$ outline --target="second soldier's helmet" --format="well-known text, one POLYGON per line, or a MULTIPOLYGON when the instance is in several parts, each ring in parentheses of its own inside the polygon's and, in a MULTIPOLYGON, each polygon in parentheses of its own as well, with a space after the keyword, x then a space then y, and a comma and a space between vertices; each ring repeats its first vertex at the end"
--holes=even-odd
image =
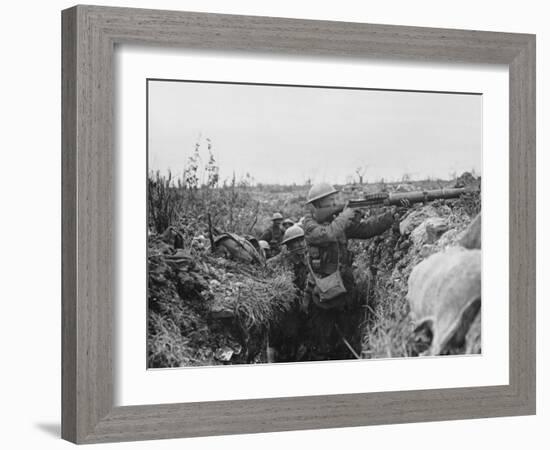
POLYGON ((282 214, 278 212, 277 212, 275 213, 274 213, 271 220, 274 221, 278 220, 282 220, 283 218, 282 214))
POLYGON ((304 231, 301 227, 297 225, 293 225, 286 230, 283 237, 282 244, 287 244, 292 241, 299 238, 303 238, 304 236, 304 231))
POLYGON ((264 240, 260 240, 259 243, 260 248, 265 250, 269 250, 270 248, 270 246, 268 242, 264 240))
POLYGON ((317 200, 319 200, 330 195, 338 192, 338 190, 328 183, 323 182, 313 185, 309 191, 306 204, 309 204, 317 200))
POLYGON ((296 222, 289 218, 287 218, 283 220, 282 224, 284 225, 288 225, 289 227, 294 225, 295 223, 296 222))

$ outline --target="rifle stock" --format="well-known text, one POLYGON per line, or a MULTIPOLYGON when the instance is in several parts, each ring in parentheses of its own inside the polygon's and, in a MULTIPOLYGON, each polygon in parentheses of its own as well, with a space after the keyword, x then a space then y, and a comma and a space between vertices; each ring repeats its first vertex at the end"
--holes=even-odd
POLYGON ((320 223, 330 221, 333 217, 343 211, 346 206, 354 209, 374 207, 375 206, 398 206, 402 205, 403 200, 408 200, 409 204, 420 203, 424 203, 440 199, 450 199, 457 198, 466 193, 476 192, 476 189, 466 188, 447 188, 443 189, 404 192, 393 192, 395 193, 380 192, 368 194, 364 198, 348 200, 347 204, 343 204, 324 208, 320 208, 315 211, 315 218, 320 223))

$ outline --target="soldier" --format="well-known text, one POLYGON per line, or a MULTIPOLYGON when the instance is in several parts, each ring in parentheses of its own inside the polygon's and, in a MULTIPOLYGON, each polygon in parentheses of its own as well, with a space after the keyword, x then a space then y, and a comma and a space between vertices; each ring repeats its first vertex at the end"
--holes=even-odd
POLYGON ((284 316, 279 325, 271 329, 269 339, 272 346, 271 351, 277 361, 284 362, 299 361, 303 355, 305 347, 300 345, 303 338, 303 332, 305 321, 305 316, 300 306, 307 280, 307 265, 306 260, 307 250, 304 238, 304 231, 297 224, 287 229, 282 240, 283 250, 276 256, 270 259, 267 264, 271 269, 279 266, 286 267, 293 272, 293 282, 297 290, 296 300, 294 306, 284 313, 284 316))
POLYGON ((295 220, 294 222, 291 218, 287 218, 283 220, 282 225, 283 228, 285 232, 291 227, 295 224, 295 220))
POLYGON ((277 255, 280 251, 280 247, 283 237, 284 233, 284 229, 282 227, 283 215, 277 212, 272 215, 272 226, 262 233, 259 240, 263 240, 269 243, 271 256, 277 255))
POLYGON ((325 182, 312 186, 308 194, 307 203, 312 206, 312 211, 304 217, 303 224, 308 252, 307 260, 309 272, 304 298, 303 308, 308 312, 308 332, 309 359, 345 359, 350 357, 352 352, 357 358, 360 351, 360 336, 359 329, 361 313, 360 295, 354 291, 355 283, 352 268, 352 255, 347 246, 348 239, 367 239, 383 233, 395 223, 394 210, 363 221, 358 211, 347 207, 339 214, 319 223, 315 214, 321 208, 335 207, 338 202, 338 191, 325 182))
POLYGON ((307 279, 307 269, 306 256, 307 250, 305 242, 303 229, 297 225, 294 225, 285 231, 281 244, 285 246, 285 250, 281 251, 278 255, 270 259, 268 263, 268 267, 274 267, 278 265, 286 265, 293 270, 294 277, 294 283, 297 289, 302 293, 304 292, 307 279))

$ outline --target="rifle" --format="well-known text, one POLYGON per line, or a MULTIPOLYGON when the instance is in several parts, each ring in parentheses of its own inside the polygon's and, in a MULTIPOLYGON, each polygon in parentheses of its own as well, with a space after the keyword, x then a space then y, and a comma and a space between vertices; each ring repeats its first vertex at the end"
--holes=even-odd
POLYGON ((448 188, 446 189, 426 190, 422 191, 400 192, 389 193, 385 192, 379 192, 365 195, 363 198, 349 200, 346 204, 342 204, 330 207, 320 208, 315 211, 315 219, 320 223, 326 222, 332 219, 336 215, 340 213, 347 207, 355 209, 366 208, 377 206, 397 206, 402 205, 402 201, 406 199, 412 204, 417 203, 424 203, 438 199, 448 199, 457 198, 466 193, 476 192, 476 190, 471 188, 448 188))

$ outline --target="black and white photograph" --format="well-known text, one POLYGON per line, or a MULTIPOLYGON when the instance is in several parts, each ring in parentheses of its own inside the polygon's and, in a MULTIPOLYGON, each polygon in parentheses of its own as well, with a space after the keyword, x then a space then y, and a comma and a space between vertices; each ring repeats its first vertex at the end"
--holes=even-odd
POLYGON ((360 87, 280 85, 195 80, 147 79, 147 365, 149 369, 243 364, 290 363, 481 354, 481 271, 482 97, 479 93, 384 90, 360 87))
POLYGON ((550 406, 549 372, 550 272, 550 178, 549 135, 550 109, 550 29, 544 2, 464 1, 446 8, 434 0, 375 2, 212 0, 105 0, 97 4, 36 0, 4 3, 2 93, 3 280, 1 297, 9 307, 3 324, 3 449, 67 450, 70 444, 117 450, 211 450, 339 449, 358 445, 383 450, 540 449, 549 440, 550 406))

